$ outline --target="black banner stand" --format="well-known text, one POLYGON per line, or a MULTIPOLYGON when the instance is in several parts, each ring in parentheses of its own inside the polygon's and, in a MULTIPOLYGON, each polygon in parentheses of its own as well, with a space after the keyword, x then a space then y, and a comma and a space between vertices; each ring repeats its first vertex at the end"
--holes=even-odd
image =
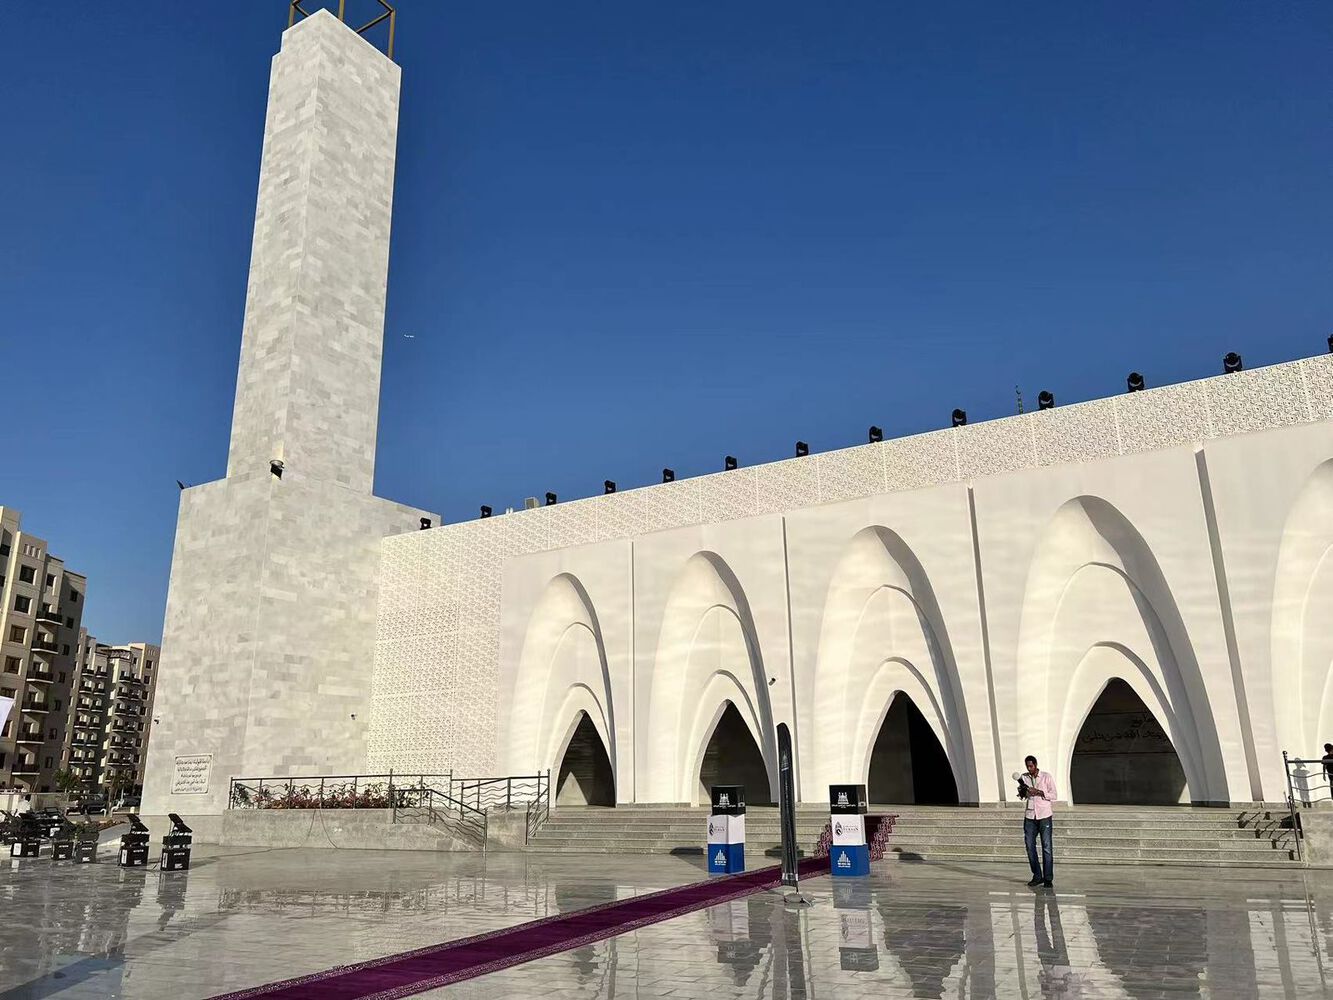
POLYGON ((790 729, 784 722, 776 726, 779 763, 779 790, 780 824, 782 843, 782 873, 781 884, 795 890, 784 896, 784 902, 790 906, 810 906, 813 902, 799 892, 798 861, 795 814, 794 767, 790 729))

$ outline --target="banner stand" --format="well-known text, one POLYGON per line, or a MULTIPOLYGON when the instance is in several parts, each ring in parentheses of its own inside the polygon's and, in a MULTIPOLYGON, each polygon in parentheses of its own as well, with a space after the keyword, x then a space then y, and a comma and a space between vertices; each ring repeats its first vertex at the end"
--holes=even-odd
POLYGON ((868 876, 870 869, 870 862, 866 828, 867 798, 865 785, 842 784, 829 786, 830 818, 832 841, 830 848, 830 872, 833 877, 853 877, 868 876))
POLYGON ((813 901, 799 892, 798 850, 796 833, 795 810, 794 764, 790 729, 784 722, 776 726, 779 763, 779 791, 780 825, 782 841, 782 885, 791 887, 794 891, 784 895, 784 903, 789 907, 807 907, 813 905, 813 901))
POLYGON ((710 788, 711 806, 707 829, 706 853, 708 874, 737 874, 745 871, 744 849, 745 845, 745 814, 746 810, 743 786, 729 785, 717 785, 710 788))

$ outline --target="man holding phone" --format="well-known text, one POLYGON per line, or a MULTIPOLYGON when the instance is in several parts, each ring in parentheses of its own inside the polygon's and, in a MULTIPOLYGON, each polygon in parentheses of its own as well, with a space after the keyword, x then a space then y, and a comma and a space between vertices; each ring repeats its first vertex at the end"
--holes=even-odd
POLYGON ((1039 770, 1037 758, 1030 755, 1025 758, 1026 773, 1020 776, 1019 792, 1026 802, 1024 823, 1025 841, 1028 858, 1033 877, 1027 886, 1034 887, 1040 885, 1049 888, 1053 885, 1052 822, 1053 804, 1057 797, 1056 787, 1051 774, 1039 770), (1039 834, 1041 842, 1042 858, 1039 866, 1036 843, 1039 834))

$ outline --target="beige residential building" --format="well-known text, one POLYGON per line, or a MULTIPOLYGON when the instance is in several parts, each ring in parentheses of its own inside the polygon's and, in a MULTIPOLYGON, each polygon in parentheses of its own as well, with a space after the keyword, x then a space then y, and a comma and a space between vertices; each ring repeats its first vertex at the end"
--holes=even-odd
POLYGON ((62 560, 49 554, 46 541, 21 531, 21 512, 0 505, 0 696, 14 699, 13 709, 0 725, 0 790, 55 791, 55 774, 60 768, 87 585, 85 577, 67 570, 62 560))
POLYGON ((138 791, 142 787, 144 760, 151 730, 153 697, 160 650, 156 645, 137 643, 115 646, 99 643, 85 632, 81 632, 73 692, 74 702, 64 740, 62 763, 80 778, 85 788, 114 796, 138 791))

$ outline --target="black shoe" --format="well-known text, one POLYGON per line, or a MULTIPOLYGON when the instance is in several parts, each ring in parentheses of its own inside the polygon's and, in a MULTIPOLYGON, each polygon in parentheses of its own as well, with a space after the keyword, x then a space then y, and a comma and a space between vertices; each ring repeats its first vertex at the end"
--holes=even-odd
POLYGON ((1035 887, 1042 884, 1042 880, 1038 877, 1035 877, 1026 884, 1030 887, 1035 887))
POLYGON ((1053 888, 1053 882, 1050 880, 1046 880, 1041 883, 1043 887, 1048 888, 1053 888))

